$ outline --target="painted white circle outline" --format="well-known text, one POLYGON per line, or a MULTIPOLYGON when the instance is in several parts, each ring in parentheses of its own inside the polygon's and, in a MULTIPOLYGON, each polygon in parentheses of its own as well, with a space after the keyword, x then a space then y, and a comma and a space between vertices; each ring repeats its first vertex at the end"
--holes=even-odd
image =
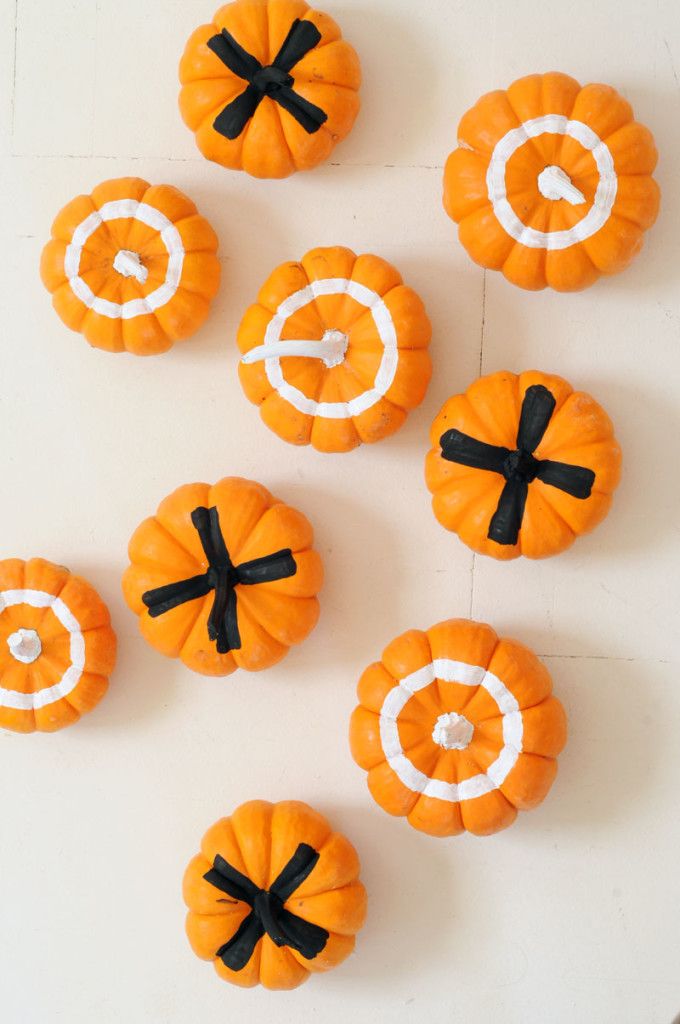
POLYGON ((55 616, 70 635, 70 656, 71 662, 59 681, 51 687, 32 693, 24 693, 0 687, 0 706, 17 710, 37 710, 48 706, 69 695, 76 687, 84 670, 85 658, 85 641, 80 624, 62 599, 46 591, 30 590, 11 590, 0 592, 0 615, 6 608, 22 604, 26 604, 34 608, 50 608, 55 616))
POLYGON ((400 680, 388 693, 381 708, 379 722, 381 742, 386 761, 403 784, 411 791, 451 803, 474 799, 500 788, 515 764, 523 748, 523 719, 517 700, 504 683, 493 673, 482 667, 448 659, 437 659, 400 680), (415 693, 431 684, 436 679, 472 687, 482 686, 495 701, 501 713, 504 745, 495 761, 483 772, 456 784, 428 777, 409 760, 402 747, 397 722, 398 716, 409 700, 415 693))
POLYGON ((161 212, 148 204, 131 199, 123 199, 106 203, 98 210, 89 215, 75 230, 65 253, 64 270, 73 293, 89 309, 107 318, 127 320, 152 313, 167 304, 174 296, 178 290, 182 274, 185 252, 181 237, 175 225, 161 212), (138 220, 158 232, 168 254, 168 263, 164 283, 144 298, 130 300, 121 304, 97 297, 80 275, 80 265, 83 248, 89 238, 104 222, 130 218, 138 220))
POLYGON ((316 402, 284 379, 279 356, 264 359, 266 375, 272 387, 298 411, 304 414, 332 419, 348 419, 365 412, 383 398, 395 379, 399 358, 396 329, 390 312, 382 297, 376 292, 355 281, 343 278, 328 278, 313 282, 287 297, 280 305, 267 327, 264 339, 264 345, 275 344, 281 341, 281 335, 286 322, 291 316, 319 296, 347 294, 357 302, 370 310, 383 346, 383 353, 373 387, 347 402, 316 402))
POLYGON ((503 228, 514 240, 529 248, 544 248, 551 251, 560 250, 584 241, 602 228, 609 219, 617 194, 618 180, 612 155, 605 142, 586 124, 577 120, 570 120, 564 115, 550 114, 527 121, 507 132, 494 148, 486 175, 487 192, 496 217, 503 228), (579 142, 594 158, 600 176, 592 206, 583 219, 569 229, 551 232, 539 231, 524 224, 517 216, 507 198, 505 176, 507 162, 517 150, 529 140, 545 133, 567 135, 579 142))

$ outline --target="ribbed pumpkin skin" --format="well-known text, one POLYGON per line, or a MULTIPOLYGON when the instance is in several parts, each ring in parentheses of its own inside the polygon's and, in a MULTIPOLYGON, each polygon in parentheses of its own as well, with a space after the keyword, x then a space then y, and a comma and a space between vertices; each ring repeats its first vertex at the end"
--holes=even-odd
POLYGON ((571 77, 555 72, 518 79, 507 89, 487 93, 463 116, 458 129, 458 148, 449 155, 444 172, 444 206, 449 216, 459 225, 459 237, 471 258, 482 267, 501 271, 511 283, 532 291, 548 286, 561 292, 585 289, 603 275, 615 274, 627 267, 642 247, 644 232, 653 225, 659 209, 660 191, 652 176, 658 157, 651 131, 634 121, 631 106, 612 87, 600 84, 581 86, 571 77), (493 188, 487 180, 494 152, 498 155, 510 132, 544 117, 563 119, 582 140, 557 132, 543 132, 518 147, 506 162, 504 178, 505 193, 518 223, 515 235, 499 217, 501 198, 495 178, 493 188), (605 145, 610 155, 603 158, 614 173, 603 185, 598 204, 605 203, 605 192, 611 187, 617 189, 606 221, 588 236, 563 246, 556 233, 572 229, 591 212, 601 175, 591 151, 584 144, 590 135, 605 145), (573 204, 563 198, 548 198, 539 186, 539 178, 546 167, 559 167, 582 194, 584 201, 573 204), (531 229, 554 236, 551 244, 527 245, 526 240, 531 229))
POLYGON ((335 293, 317 295, 285 320, 280 340, 295 339, 321 340, 327 331, 338 331, 347 337, 347 349, 340 363, 329 368, 320 358, 283 357, 279 360, 283 380, 299 392, 300 405, 296 406, 271 383, 264 360, 239 364, 240 381, 249 400, 259 406, 261 418, 280 438, 298 446, 310 444, 320 452, 347 452, 363 443, 375 443, 396 432, 404 423, 410 410, 421 404, 433 373, 428 347, 431 337, 431 325, 420 297, 404 283, 398 271, 384 259, 370 254, 358 255, 346 248, 337 246, 310 250, 301 261, 282 264, 272 273, 260 291, 257 303, 249 308, 240 325, 237 340, 242 355, 263 344, 267 330, 281 307, 295 296, 326 281, 337 281, 335 293), (304 410, 308 401, 337 408, 343 403, 358 402, 376 386, 381 365, 386 357, 386 346, 370 308, 342 290, 355 287, 365 302, 377 301, 392 324, 396 346, 395 368, 388 388, 378 390, 370 406, 355 413, 350 406, 338 417, 324 414, 322 407, 311 413, 304 410))
POLYGON ((319 614, 317 595, 323 583, 323 567, 318 553, 313 550, 313 529, 304 514, 274 498, 262 484, 231 476, 212 486, 202 483, 184 485, 162 501, 155 515, 141 523, 129 543, 130 566, 123 576, 123 591, 127 604, 138 617, 142 635, 157 650, 169 657, 178 658, 192 670, 205 675, 225 676, 240 668, 255 672, 270 667, 282 659, 292 645, 300 643, 315 627, 319 614), (211 594, 184 604, 156 618, 151 618, 142 598, 147 591, 204 573, 209 566, 190 517, 193 510, 201 507, 217 507, 225 542, 234 564, 250 561, 290 547, 297 566, 295 576, 254 586, 236 586, 238 619, 242 642, 242 648, 220 655, 208 637, 207 622, 213 599, 211 594))
POLYGON ((350 722, 350 742, 353 759, 368 773, 367 783, 374 800, 391 815, 406 817, 411 827, 437 837, 453 836, 465 831, 487 836, 513 824, 519 811, 536 807, 546 796, 557 773, 557 757, 567 740, 566 717, 561 704, 553 695, 549 673, 528 648, 513 640, 499 638, 490 626, 454 618, 425 631, 410 630, 389 643, 380 660, 367 668, 358 684, 358 703, 350 722), (470 739, 458 747, 444 748, 434 734, 438 721, 451 715, 464 717, 470 739), (394 696, 402 691, 402 707, 396 718, 399 748, 411 766, 405 769, 394 760, 396 752, 392 739, 386 749, 382 732, 394 721, 394 696), (499 755, 504 746, 504 727, 516 734, 521 720, 520 740, 512 736, 508 752, 514 756, 513 741, 521 750, 501 782, 499 755), (489 776, 496 780, 477 796, 469 796, 471 788, 489 776), (419 688, 418 675, 434 664, 426 685, 419 688), (416 770, 420 781, 400 778, 416 770), (457 663, 449 670, 444 669, 447 662, 457 663), (451 786, 466 787, 454 793, 451 786), (466 683, 462 673, 472 673, 466 683))
POLYGON ((52 298, 54 308, 67 327, 83 334, 92 347, 115 353, 126 351, 136 355, 158 355, 196 332, 205 321, 220 284, 220 264, 217 258, 218 242, 216 234, 188 197, 171 185, 151 185, 140 178, 120 178, 103 182, 89 195, 79 195, 59 212, 52 227, 52 237, 43 250, 40 275, 52 298), (132 273, 122 273, 114 266, 122 253, 130 253, 141 265, 141 281, 132 273), (89 233, 82 247, 77 275, 72 274, 68 263, 69 253, 83 231, 89 233), (181 253, 181 266, 172 267, 168 243, 181 253), (101 214, 114 210, 125 214, 101 221, 101 214), (172 243, 165 242, 160 231, 172 236, 172 243), (99 218, 99 226, 93 229, 86 225, 99 218), (159 219, 159 226, 148 223, 148 217, 159 219), (144 221, 133 211, 146 211, 144 221), (80 283, 77 294, 73 284, 76 277, 80 283), (135 315, 128 315, 135 303, 135 315), (83 288, 92 294, 83 296, 83 288))
POLYGON ((312 9, 302 0, 237 0, 218 9, 212 23, 201 26, 190 37, 180 64, 181 90, 179 104, 183 120, 195 134, 197 145, 206 158, 231 169, 242 170, 257 178, 283 178, 297 171, 309 170, 326 160, 336 145, 350 132, 360 108, 358 91, 361 83, 361 69, 356 51, 341 36, 340 27, 326 14, 312 9), (290 113, 268 96, 264 97, 254 115, 237 138, 230 140, 215 130, 213 124, 219 112, 244 91, 248 83, 236 75, 207 47, 207 41, 226 28, 243 48, 265 66, 273 62, 295 19, 310 21, 320 32, 321 40, 292 70, 295 92, 328 114, 326 122, 314 133, 308 133, 290 113))
POLYGON ((366 892, 359 878, 360 866, 356 851, 346 838, 333 830, 324 817, 303 802, 287 801, 274 804, 258 800, 242 804, 230 817, 219 820, 204 836, 200 853, 188 864, 183 883, 184 900, 189 909, 186 928, 191 947, 199 958, 213 962, 216 971, 223 980, 242 987, 252 987, 260 984, 269 989, 293 989, 305 982, 312 973, 327 971, 339 965, 354 950, 356 933, 363 927, 366 914, 366 892), (294 914, 325 929, 330 934, 324 950, 311 960, 289 947, 277 947, 267 934, 260 939, 248 964, 240 972, 229 969, 215 952, 231 938, 250 911, 248 904, 227 899, 204 879, 218 854, 262 889, 268 889, 301 842, 308 844, 321 854, 315 868, 284 906, 294 914))
POLYGON ((40 558, 35 558, 25 562, 17 558, 0 561, 0 727, 22 733, 57 731, 73 724, 95 707, 106 693, 116 659, 116 637, 111 625, 108 609, 90 584, 62 567, 40 558), (10 643, 20 631, 29 631, 39 638, 40 651, 27 662, 13 656, 10 643), (72 631, 76 633, 78 675, 68 682, 68 672, 75 672, 71 636, 72 631), (29 707, 17 707, 17 703, 33 705, 29 707), (64 623, 71 620, 71 632, 64 623), (61 688, 50 695, 53 687, 61 688))
POLYGON ((590 395, 577 391, 564 379, 533 370, 517 375, 505 371, 479 378, 464 393, 450 397, 434 421, 430 433, 432 447, 426 458, 425 476, 436 518, 446 529, 455 532, 472 550, 504 561, 521 556, 543 559, 566 550, 577 537, 594 529, 607 515, 621 474, 621 452, 608 415, 590 395), (446 431, 454 428, 490 444, 515 449, 521 406, 528 387, 544 385, 556 399, 556 408, 545 435, 535 452, 536 458, 578 464, 596 473, 591 496, 583 501, 537 479, 530 484, 524 517, 516 544, 501 545, 488 537, 489 525, 500 498, 505 481, 501 475, 447 461, 442 457, 440 439, 446 431))

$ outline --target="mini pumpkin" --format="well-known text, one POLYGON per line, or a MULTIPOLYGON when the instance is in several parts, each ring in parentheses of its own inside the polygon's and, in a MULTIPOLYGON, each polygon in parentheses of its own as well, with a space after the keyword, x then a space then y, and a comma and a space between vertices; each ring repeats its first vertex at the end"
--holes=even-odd
POLYGON ((282 659, 291 645, 300 643, 315 627, 319 613, 317 594, 324 578, 319 554, 312 549, 313 533, 310 523, 299 511, 279 501, 258 483, 231 476, 212 486, 202 483, 184 485, 162 501, 155 515, 141 523, 128 545, 131 564, 123 578, 123 592, 128 605, 138 617, 142 635, 155 648, 168 657, 179 657, 190 669, 205 675, 226 676, 239 667, 252 671, 268 668, 282 659))
POLYGON ((430 429, 432 448, 426 459, 426 477, 435 516, 446 529, 453 531, 473 550, 505 561, 520 556, 544 558, 567 549, 578 536, 591 530, 607 515, 620 477, 621 454, 609 417, 590 395, 575 390, 561 377, 531 371, 516 375, 505 371, 479 378, 463 393, 448 399, 430 429))
POLYGON ((580 290, 594 283, 601 274, 614 274, 626 268, 642 247, 644 232, 653 225, 658 213, 660 192, 652 176, 658 158, 651 132, 633 119, 631 105, 610 86, 599 84, 581 85, 561 72, 523 77, 506 89, 486 94, 463 116, 458 129, 458 148, 447 158, 444 176, 444 205, 449 216, 459 224, 459 238, 473 260, 485 268, 501 271, 510 282, 528 290, 549 286, 560 291, 580 290))
POLYGON ((200 27, 190 36, 180 66, 180 110, 185 123, 194 132, 199 149, 208 159, 235 170, 241 170, 260 178, 282 178, 300 170, 308 170, 325 161, 337 143, 350 132, 359 110, 360 65, 356 52, 341 36, 340 28, 328 15, 312 9, 302 0, 238 0, 220 8, 211 23, 200 27))
POLYGON ((261 419, 283 439, 297 445, 311 444, 322 452, 346 452, 360 444, 376 442, 400 429, 410 411, 423 400, 432 374, 428 349, 432 327, 419 296, 404 284, 398 270, 376 255, 358 255, 343 247, 312 249, 301 261, 282 264, 270 276, 259 293, 258 302, 245 313, 238 334, 238 345, 243 354, 238 372, 247 397, 260 407, 261 419))
POLYGON ((354 848, 342 834, 334 832, 326 819, 306 804, 293 800, 273 804, 258 800, 242 804, 230 817, 221 819, 204 835, 200 853, 188 864, 183 883, 184 900, 189 909, 186 925, 189 941, 196 955, 213 963, 219 977, 243 988, 261 984, 269 989, 294 989, 306 981, 311 973, 324 972, 338 966, 355 948, 355 935, 363 926, 366 913, 366 891, 359 880, 360 864, 354 848))
POLYGON ((173 343, 194 334, 206 319, 220 283, 217 236, 189 198, 171 185, 151 185, 140 178, 122 178, 103 182, 89 195, 78 196, 59 213, 52 226, 52 238, 42 252, 41 277, 52 298, 55 310, 68 327, 83 334, 92 346, 111 352, 127 351, 137 355, 151 355, 167 351, 173 343))
POLYGON ((552 681, 546 669, 528 648, 511 639, 500 639, 490 626, 453 618, 424 631, 410 630, 389 643, 380 660, 367 668, 358 685, 359 705, 352 714, 350 729, 351 751, 356 762, 368 772, 368 787, 375 801, 391 815, 405 816, 414 828, 435 836, 451 836, 467 831, 480 835, 492 834, 513 824, 518 812, 536 807, 549 791, 557 771, 557 757, 566 742, 566 717, 561 704, 552 694, 552 681))
POLYGON ((116 658, 116 640, 107 607, 89 583, 59 566, 38 557, 25 562, 19 559, 0 560, 0 727, 21 733, 57 731, 73 724, 97 705, 106 692, 116 658))

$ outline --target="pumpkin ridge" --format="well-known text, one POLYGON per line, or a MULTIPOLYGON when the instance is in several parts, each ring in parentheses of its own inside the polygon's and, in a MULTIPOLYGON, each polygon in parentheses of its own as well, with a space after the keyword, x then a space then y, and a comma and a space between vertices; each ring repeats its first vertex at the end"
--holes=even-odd
MULTIPOLYGON (((515 283, 512 273, 513 260, 517 260, 521 268, 521 256, 526 247, 523 241, 513 239, 513 244, 501 268, 503 274, 511 283, 515 283)), ((543 282, 535 286, 535 290, 539 290, 545 287, 546 281, 545 267, 546 267, 546 250, 535 250, 539 253, 538 260, 539 264, 535 270, 535 278, 543 282)), ((521 235, 521 239, 525 238, 530 229, 525 224, 521 235)))
MULTIPOLYGON (((362 320, 369 317, 373 320, 372 307, 362 307, 357 311, 355 316, 350 315, 343 328, 343 332, 349 336, 354 328, 359 326, 362 320)), ((366 287, 370 287, 355 279, 352 271, 352 275, 347 279, 354 283, 366 287)), ((384 296, 379 297, 384 301, 389 293, 388 291, 384 296)), ((326 327, 333 328, 334 324, 326 323, 326 327)))
MULTIPOLYGON (((314 401, 318 401, 325 382, 327 371, 325 367, 321 364, 312 388, 308 390, 302 388, 298 388, 305 396, 314 401)), ((309 371, 300 366, 300 368, 289 375, 287 372, 283 374, 285 380, 294 387, 296 387, 301 378, 306 380, 309 371)), ((282 364, 282 373, 289 365, 289 358, 285 357, 280 357, 286 362, 282 364)), ((278 390, 271 385, 272 389, 269 396, 274 395, 280 397, 278 390)), ((302 414, 308 417, 309 414, 302 414)))
MULTIPOLYGON (((339 391, 346 404, 350 402, 354 396, 351 386, 353 384, 359 387, 362 393, 367 390, 367 386, 361 379, 353 367, 345 361, 337 368, 343 372, 339 376, 339 391)), ((366 431, 359 428, 365 415, 381 411, 380 415, 384 416, 387 412, 387 406, 391 410, 405 411, 403 409, 384 395, 367 410, 362 413, 354 413, 349 416, 360 438, 363 443, 370 443, 369 439, 365 437, 366 431)))
MULTIPOLYGON (((295 892, 284 905, 289 911, 309 923, 318 924, 317 918, 323 915, 313 913, 312 907, 312 920, 305 916, 305 910, 309 913, 309 908, 301 908, 299 904, 312 900, 316 900, 331 893, 341 894, 358 893, 366 889, 358 878, 342 886, 325 890, 315 895, 307 894, 302 897, 297 897, 295 892), (295 903, 297 898, 298 909, 290 905, 295 903)), ((351 923, 345 927, 349 930, 340 931, 336 924, 335 934, 350 937, 356 935, 356 930, 351 923)))
MULTIPOLYGON (((305 890, 304 898, 320 895, 330 892, 335 892, 339 890, 355 883, 359 880, 360 872, 360 866, 357 855, 357 871, 352 873, 352 877, 342 885, 333 886, 317 890, 309 891, 305 890)), ((332 831, 320 846, 318 851, 320 856, 319 864, 324 855, 324 851, 339 837, 344 838, 340 833, 332 831)))
MULTIPOLYGON (((281 133, 280 137, 295 172, 301 170, 296 161, 286 133, 285 125, 283 115, 284 111, 281 108, 278 103, 273 101, 274 113, 278 121, 281 133)), ((253 116, 242 133, 244 140, 244 144, 247 136, 250 132, 255 120, 255 114, 253 116)), ((265 103, 271 97, 265 97, 261 103, 265 103)), ((294 123, 295 121, 292 115, 288 115, 294 123)))
MULTIPOLYGON (((559 446, 551 447, 537 456, 540 460, 559 461, 565 461, 559 457, 564 452, 573 453, 582 452, 587 453, 592 445, 603 445, 611 443, 612 447, 616 447, 616 442, 614 438, 613 433, 608 431, 605 435, 582 444, 578 444, 560 443, 559 446)), ((585 465, 590 461, 585 457, 581 457, 580 464, 585 465)), ((592 468, 592 466, 587 466, 587 468, 592 468)))
MULTIPOLYGON (((346 375, 364 391, 373 387, 373 382, 362 377, 355 367, 347 358, 350 345, 348 344, 347 352, 343 363, 339 365, 338 369, 342 369, 346 375)), ((351 418, 356 425, 357 415, 353 415, 351 418)), ((340 390, 346 401, 348 401, 341 386, 340 390)), ((340 381, 342 385, 342 376, 340 381)))
MULTIPOLYGON (((175 294, 172 299, 156 310, 152 310, 152 314, 158 321, 158 314, 167 309, 172 303, 175 298, 183 293, 201 299, 209 306, 211 300, 206 295, 204 291, 189 287, 180 281, 180 283, 175 294)), ((206 318, 203 318, 197 330, 204 324, 206 318)))
MULTIPOLYGON (((514 384, 513 417, 511 434, 506 433, 503 424, 494 417, 490 401, 486 405, 475 402, 476 391, 470 394, 470 387, 462 396, 463 401, 473 415, 478 425, 478 435, 491 443, 514 450, 517 444, 517 436, 523 396, 520 396, 519 377, 513 375, 504 382, 504 372, 500 371, 495 374, 480 378, 475 384, 488 378, 493 385, 503 383, 514 384)), ((440 447, 440 436, 434 439, 435 450, 440 447)))
MULTIPOLYGON (((504 95, 513 114, 517 122, 516 128, 523 128, 526 119, 518 113, 516 108, 510 96, 507 92, 504 95)), ((544 163, 544 158, 534 138, 527 135, 526 140, 523 145, 529 143, 532 150, 540 163, 544 163)), ((495 146, 500 139, 498 139, 492 148, 492 153, 495 146)), ((486 162, 490 164, 490 155, 486 162)), ((541 116, 539 112, 533 116, 541 116)))
MULTIPOLYGON (((167 524, 160 519, 158 513, 151 518, 155 527, 163 532, 180 550, 189 560, 193 562, 197 569, 205 571, 207 567, 207 560, 199 559, 189 550, 169 527, 167 524)), ((143 564, 153 567, 165 564, 156 562, 145 551, 142 556, 136 559, 137 562, 143 564)))
MULTIPOLYGON (((570 107, 568 111, 564 110, 564 115, 570 120, 572 119, 574 110, 579 97, 582 91, 580 84, 569 75, 562 76, 570 79, 577 87, 573 95, 573 99, 570 107)), ((549 72, 541 76, 541 105, 543 110, 546 110, 550 101, 546 94, 547 78, 552 74, 549 72)))
MULTIPOLYGON (((186 607, 193 605, 196 607, 196 614, 191 620, 183 635, 182 636, 181 642, 178 646, 179 652, 178 657, 181 659, 185 652, 185 649, 197 623, 198 619, 204 611, 205 605, 212 597, 212 593, 210 593, 202 598, 196 598, 192 601, 184 603, 186 607)), ((143 616, 150 620, 149 610, 145 609, 143 616)))
MULTIPOLYGON (((238 597, 238 601, 242 603, 246 611, 250 614, 269 641, 278 647, 287 647, 297 646, 297 644, 288 644, 274 636, 265 626, 262 622, 258 613, 258 602, 256 593, 249 593, 253 588, 237 584, 235 588, 238 597)), ((315 598, 298 598, 279 594, 284 600, 299 600, 309 602, 315 598)))
MULTIPOLYGON (((541 484, 539 492, 549 506, 551 511, 559 521, 569 532, 572 538, 568 546, 570 546, 578 536, 589 532, 602 520, 598 519, 586 527, 582 528, 581 533, 577 533, 571 525, 566 521, 561 513, 556 508, 551 498, 550 492, 554 489, 540 481, 536 481, 541 484)), ((590 494, 599 493, 606 498, 611 498, 610 494, 599 492, 594 487, 590 494)))
MULTIPOLYGON (((68 583, 72 577, 66 576, 59 585, 58 589, 48 591, 56 598, 60 598, 63 591, 68 583)), ((37 631, 43 623, 48 614, 51 610, 51 607, 46 607, 42 609, 36 609, 39 613, 37 620, 36 627, 37 631)), ((31 589, 40 589, 35 587, 31 589)), ((25 575, 23 580, 25 581, 25 575)), ((70 612, 70 606, 69 609, 70 612)))
POLYGON ((551 490, 555 490, 551 486, 543 483, 543 481, 538 480, 533 483, 537 482, 543 485, 534 493, 541 495, 543 499, 548 505, 551 511, 557 519, 567 530, 571 537, 570 544, 574 541, 577 535, 573 529, 566 521, 561 514, 555 507, 551 498, 551 490))
MULTIPOLYGON (((272 844, 271 827, 275 805, 267 801, 251 801, 252 805, 257 803, 262 805, 263 816, 267 819, 260 821, 259 833, 263 841, 267 843, 268 851, 266 859, 270 862, 267 871, 268 875, 271 870, 271 854, 272 844)), ((229 818, 235 843, 245 867, 247 876, 256 884, 253 871, 247 857, 240 833, 239 818, 236 822, 234 813, 229 818)), ((263 887, 267 887, 267 877, 263 882, 263 887)), ((246 832, 246 821, 242 827, 246 832)))
MULTIPOLYGON (((382 763, 386 764, 392 774, 404 788, 417 797, 423 796, 423 792, 438 761, 439 753, 429 751, 429 770, 425 771, 414 763, 409 755, 423 747, 423 753, 427 754, 432 745, 431 737, 425 735, 420 740, 406 748, 402 747, 403 755, 418 774, 423 776, 425 781, 419 781, 415 784, 407 784, 402 780, 389 762, 388 756, 382 763)), ((375 767, 369 771, 375 771, 375 767)))
MULTIPOLYGON (((234 549, 229 551, 230 556, 235 565, 239 564, 239 560, 242 552, 259 526, 263 518, 271 511, 285 504, 272 496, 272 504, 263 509, 261 513, 248 532, 242 539, 241 543, 234 546, 234 549)), ((291 553, 295 554, 296 550, 291 553)), ((242 587, 239 583, 237 586, 242 587)))
POLYGON ((74 197, 60 212, 54 219, 51 225, 50 232, 51 238, 61 242, 67 247, 72 241, 75 227, 71 226, 60 230, 59 226, 63 214, 84 199, 88 201, 90 206, 89 212, 83 217, 83 212, 78 212, 78 221, 81 221, 94 213, 99 212, 93 201, 91 196, 83 193, 78 196, 74 197))
POLYGON ((550 440, 551 434, 561 426, 559 422, 561 414, 566 411, 567 405, 583 399, 590 399, 589 395, 582 391, 571 391, 561 404, 556 405, 552 419, 541 442, 537 447, 536 451, 540 459, 551 458, 566 449, 587 448, 594 444, 614 439, 614 425, 607 413, 598 403, 594 403, 599 414, 604 416, 605 433, 597 435, 580 444, 567 442, 551 445, 550 440))
MULTIPOLYGON (((352 342, 351 335, 351 331, 362 326, 362 321, 369 319, 373 321, 372 307, 366 307, 363 311, 358 313, 356 317, 347 324, 345 332, 349 337, 349 345, 354 344, 359 350, 365 350, 368 346, 364 345, 356 341, 352 342)), ((385 305, 387 299, 395 290, 406 286, 401 284, 389 289, 385 294, 380 297, 385 305)), ((399 344, 399 333, 395 326, 395 333, 397 336, 397 349, 401 350, 403 348, 399 344)), ((403 346, 404 351, 415 351, 413 346, 403 346)), ((358 281, 357 282, 353 276, 349 279, 368 288, 362 282, 358 281)))
MULTIPOLYGON (((476 491, 467 494, 465 498, 459 502, 455 512, 457 525, 455 528, 457 532, 464 528, 466 520, 471 512, 474 516, 476 508, 481 505, 488 506, 488 517, 490 522, 502 492, 502 484, 501 479, 493 480, 497 474, 488 473, 489 481, 481 495, 476 491), (490 499, 489 494, 493 489, 497 494, 490 499)), ((472 474, 465 474, 453 479, 435 492, 432 499, 434 506, 435 500, 440 502, 460 490, 463 483, 478 475, 479 470, 472 470, 472 474)))
MULTIPOLYGON (((640 223, 627 216, 613 208, 610 219, 613 220, 617 219, 632 226, 643 233, 646 229, 641 226, 640 223)), ((589 257, 590 259, 590 254, 588 252, 589 257)))
MULTIPOLYGON (((460 784, 473 776, 467 776, 461 770, 458 757, 454 760, 447 756, 452 752, 441 749, 435 767, 432 773, 432 778, 442 762, 446 765, 450 762, 452 764, 456 783, 460 784)), ((472 749, 472 742, 463 752, 478 774, 486 776, 486 770, 482 768, 472 749)), ((458 801, 459 806, 462 801, 458 801)))

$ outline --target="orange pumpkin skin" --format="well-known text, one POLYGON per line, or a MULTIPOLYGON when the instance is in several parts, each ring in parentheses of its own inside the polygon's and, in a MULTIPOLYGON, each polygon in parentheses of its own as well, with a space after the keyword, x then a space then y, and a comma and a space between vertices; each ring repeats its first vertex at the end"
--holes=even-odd
POLYGON ((311 169, 327 159, 337 143, 349 134, 360 108, 361 67, 356 52, 341 36, 341 29, 328 15, 312 9, 302 0, 237 0, 218 9, 212 23, 199 27, 189 39, 180 66, 181 90, 179 104, 183 120, 195 134, 197 145, 206 158, 231 169, 242 170, 257 178, 283 178, 297 171, 311 169), (269 95, 264 95, 255 112, 235 138, 228 138, 215 128, 216 117, 248 88, 248 82, 233 72, 210 48, 209 43, 226 29, 238 45, 266 68, 275 60, 292 26, 298 19, 315 26, 318 42, 290 71, 294 93, 319 109, 327 118, 318 130, 308 131, 296 118, 269 95))
POLYGON ((329 971, 346 959, 355 947, 355 935, 363 926, 366 914, 366 891, 359 880, 360 864, 355 849, 344 836, 332 830, 327 820, 303 802, 287 801, 273 804, 259 800, 242 804, 230 817, 219 820, 204 836, 200 853, 188 864, 183 883, 184 900, 189 909, 185 926, 191 947, 199 958, 213 962, 217 974, 224 980, 242 987, 252 987, 260 984, 269 989, 293 989, 305 982, 312 973, 329 971), (327 937, 322 950, 309 958, 288 945, 277 945, 266 931, 257 942, 246 964, 236 971, 226 963, 217 953, 234 935, 252 911, 249 904, 212 885, 205 877, 219 855, 261 890, 269 890, 300 844, 305 844, 318 854, 316 865, 283 905, 287 911, 325 931, 327 937))
POLYGON ((512 825, 519 811, 536 807, 548 793, 557 772, 557 758, 567 739, 566 717, 561 704, 552 694, 552 681, 547 671, 530 650, 514 640, 499 638, 490 626, 454 618, 424 631, 410 630, 389 643, 380 660, 367 668, 358 685, 359 704, 351 718, 350 741, 353 758, 368 774, 368 787, 375 801, 391 815, 407 817, 410 826, 434 836, 452 836, 466 831, 486 836, 512 825))
POLYGON ((123 577, 123 594, 128 605, 139 618, 140 631, 152 647, 169 657, 180 658, 187 667, 203 675, 225 676, 240 668, 256 672, 278 663, 287 653, 290 646, 302 642, 316 625, 319 613, 318 593, 324 580, 321 559, 313 547, 313 529, 303 514, 275 498, 261 484, 229 476, 213 486, 202 483, 184 485, 162 501, 155 515, 143 522, 133 534, 129 546, 130 565, 123 577), (240 566, 288 549, 292 571, 283 578, 249 584, 237 583, 234 588, 235 616, 241 646, 220 653, 209 633, 209 623, 218 590, 212 590, 154 617, 144 599, 148 593, 209 572, 210 564, 191 516, 198 509, 217 509, 220 530, 233 565, 240 566))
POLYGON ((652 176, 658 157, 651 131, 634 121, 631 107, 610 85, 592 84, 583 87, 567 75, 555 72, 518 79, 507 91, 498 90, 485 95, 463 116, 458 129, 459 147, 449 155, 444 172, 444 207, 459 227, 459 237, 471 258, 482 267, 501 271, 511 283, 532 291, 548 286, 561 292, 585 289, 604 274, 614 274, 626 268, 642 247, 644 233, 656 221, 661 193, 652 176))
POLYGON ((122 178, 103 182, 89 195, 78 196, 57 215, 52 228, 52 237, 42 252, 41 276, 60 318, 70 329, 82 333, 93 347, 115 353, 125 351, 138 355, 154 355, 168 350, 173 344, 194 334, 206 319, 220 283, 217 236, 189 198, 171 185, 153 186, 139 178, 122 178))
POLYGON ((530 371, 517 375, 504 371, 477 379, 464 393, 449 398, 431 426, 431 448, 426 458, 425 475, 434 513, 439 522, 475 551, 504 561, 523 555, 530 558, 545 558, 567 549, 579 535, 589 532, 605 518, 612 504, 612 495, 620 480, 621 454, 609 417, 590 395, 574 390, 568 382, 557 376, 530 371), (488 534, 506 482, 502 474, 476 469, 443 458, 441 440, 448 430, 456 430, 488 444, 515 451, 522 406, 529 388, 546 388, 555 400, 555 410, 534 455, 539 460, 550 460, 579 467, 595 474, 589 498, 578 498, 537 478, 529 484, 526 506, 516 543, 499 543, 488 534))
POLYGON ((116 637, 111 625, 108 609, 89 583, 64 568, 39 558, 25 562, 17 558, 0 561, 0 727, 19 733, 53 732, 74 724, 97 705, 107 691, 109 678, 116 662, 116 637))
POLYGON ((282 264, 272 273, 241 322, 237 340, 242 356, 238 374, 247 397, 260 408, 261 419, 281 438, 295 445, 311 445, 321 452, 346 452, 363 443, 374 443, 396 432, 424 397, 433 371, 428 350, 432 327, 420 297, 404 284, 397 270, 379 256, 357 255, 345 247, 311 249, 301 261, 282 264), (304 345, 304 355, 274 355, 291 343, 304 345))

